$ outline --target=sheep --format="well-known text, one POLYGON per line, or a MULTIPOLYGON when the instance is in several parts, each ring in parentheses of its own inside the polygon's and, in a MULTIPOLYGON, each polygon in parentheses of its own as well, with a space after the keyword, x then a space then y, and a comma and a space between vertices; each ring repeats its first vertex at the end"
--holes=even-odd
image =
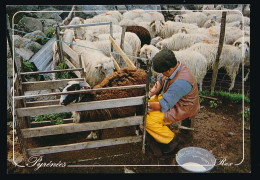
POLYGON ((98 15, 96 16, 95 16, 92 18, 84 20, 84 24, 98 23, 103 22, 112 22, 112 24, 117 25, 119 24, 118 20, 115 18, 111 16, 108 16, 98 15))
POLYGON ((123 19, 128 19, 133 20, 138 17, 143 13, 144 13, 146 12, 142 9, 134 9, 136 10, 127 11, 123 13, 123 19))
MULTIPOLYGON (((142 115, 143 111, 142 105, 138 106, 133 106, 114 108, 104 109, 100 109, 88 111, 81 111, 77 112, 77 111, 73 113, 74 117, 73 123, 77 123, 89 121, 103 121, 113 119, 120 118, 137 115, 142 115)), ((146 83, 146 76, 147 76, 145 71, 141 69, 129 68, 123 68, 119 71, 115 72, 106 78, 101 82, 97 85, 93 87, 93 89, 110 87, 121 86, 137 85, 146 83)), ((99 101, 109 99, 125 98, 145 95, 145 88, 138 88, 137 89, 117 90, 106 90, 95 92, 91 92, 81 95, 79 102, 99 101)), ((71 93, 60 101, 61 104, 69 98, 72 103, 73 99, 77 99, 77 96, 70 97, 73 95, 71 93)), ((94 138, 95 140, 98 136, 91 132, 87 138, 88 139, 94 138)), ((68 90, 66 86, 64 89, 67 89, 67 91, 76 90, 72 87, 68 90)), ((99 133, 100 139, 102 132, 99 133)), ((75 88, 78 86, 73 86, 75 88)))
POLYGON ((115 11, 108 11, 104 13, 97 15, 98 16, 103 16, 112 17, 116 19, 117 19, 118 22, 120 22, 123 18, 122 14, 118 11, 114 10, 115 11))
POLYGON ((157 43, 156 46, 157 48, 162 49, 166 48, 171 50, 176 51, 183 49, 185 49, 196 43, 201 42, 209 42, 210 40, 209 36, 202 34, 190 34, 178 33, 173 35, 169 38, 164 39, 157 43))
MULTIPOLYGON (((175 55, 177 60, 181 62, 184 62, 191 71, 191 72, 194 76, 195 77, 198 84, 199 84, 200 90, 202 90, 202 88, 203 80, 207 72, 207 61, 205 57, 201 54, 194 51, 184 50, 182 51, 173 51, 175 55)), ((152 59, 160 50, 157 48, 151 45, 145 45, 141 48, 140 53, 140 57, 144 58, 148 58, 152 59)), ((158 73, 157 73, 152 70, 152 73, 156 76, 158 76, 158 73)))
POLYGON ((120 26, 137 26, 138 24, 139 23, 135 21, 130 19, 122 19, 119 23, 120 26))
MULTIPOLYGON (((110 32, 110 25, 100 25, 98 26, 89 26, 84 28, 85 30, 85 34, 88 34, 90 32, 98 34, 109 34, 110 32)), ((122 27, 118 25, 112 25, 113 33, 121 33, 122 31, 122 27)))
POLYGON ((159 21, 155 21, 150 24, 151 28, 151 30, 155 35, 155 37, 158 36, 162 37, 164 40, 164 38, 168 38, 172 36, 172 35, 177 33, 181 30, 180 29, 184 27, 186 30, 190 31, 194 31, 198 29, 198 26, 194 24, 191 24, 179 22, 166 21, 168 22, 159 21))
POLYGON ((147 12, 140 14, 140 16, 135 18, 134 21, 141 22, 150 22, 158 20, 161 21, 165 21, 165 19, 163 15, 161 13, 157 12, 147 12))
MULTIPOLYGON (((206 28, 200 28, 190 31, 189 30, 189 34, 195 34, 193 33, 200 34, 204 34, 212 38, 212 41, 210 42, 217 42, 219 38, 220 28, 220 26, 212 26, 214 27, 206 28)), ((233 44, 235 40, 242 36, 243 36, 243 34, 242 30, 236 27, 226 27, 225 32, 225 43, 228 44, 233 44)))
POLYGON ((200 12, 195 12, 193 13, 184 14, 180 15, 176 15, 174 19, 175 22, 192 23, 196 23, 199 27, 203 27, 204 23, 208 20, 206 15, 204 13, 200 12))
POLYGON ((92 42, 90 42, 83 40, 76 39, 76 43, 72 45, 72 49, 80 55, 84 63, 84 67, 87 71, 85 74, 85 79, 89 84, 92 87, 101 82, 104 78, 113 73, 115 69, 113 61, 110 57, 105 56, 101 51, 96 50, 94 49, 98 49, 97 47, 92 44, 92 42))
POLYGON ((127 26, 126 28, 126 32, 130 32, 134 33, 138 36, 141 41, 141 47, 145 44, 150 44, 151 38, 151 36, 148 30, 143 27, 139 26, 127 26))
MULTIPOLYGON (((134 33, 130 32, 125 32, 125 39, 124 37, 125 42, 129 43, 129 45, 131 45, 133 51, 133 55, 136 56, 138 55, 141 47, 141 41, 138 36, 134 33)), ((109 35, 111 34, 101 34, 97 36, 96 35, 96 40, 93 41, 96 41, 109 40, 109 35)), ((122 33, 114 33, 113 36, 113 38, 118 39, 120 41, 121 41, 121 37, 122 33)))
MULTIPOLYGON (((74 91, 75 90, 89 89, 91 88, 89 84, 87 82, 83 81, 69 81, 66 86, 63 90, 62 92, 74 91)), ((78 94, 68 94, 66 95, 61 95, 60 100, 60 104, 65 106, 71 103, 72 102, 79 102, 80 100, 80 95, 78 94)))
POLYGON ((246 26, 250 26, 250 18, 245 16, 244 17, 241 13, 239 14, 228 14, 226 17, 226 23, 229 23, 237 21, 242 21, 245 27, 246 26))
POLYGON ((244 59, 244 65, 246 66, 250 66, 250 37, 246 36, 245 37, 241 37, 235 41, 233 45, 240 48, 241 50, 242 48, 243 53, 242 51, 242 56, 243 54, 245 58, 244 59))
MULTIPOLYGON (((95 41, 91 43, 98 49, 103 50, 103 52, 106 56, 110 56, 111 46, 111 41, 109 40, 104 40, 100 41, 95 41)), ((135 55, 131 45, 127 42, 124 42, 124 51, 127 56, 129 56, 129 59, 135 64, 136 64, 135 59, 133 56, 135 55)), ((117 39, 115 41, 118 46, 120 45, 120 41, 121 40, 117 39)), ((124 61, 122 65, 123 67, 127 64, 124 64, 124 61)))
MULTIPOLYGON (((242 57, 246 57, 242 55, 242 50, 238 47, 236 47, 232 45, 228 45, 224 44, 222 50, 220 58, 219 67, 219 68, 224 67, 230 77, 231 81, 230 88, 229 86, 229 91, 233 89, 235 81, 236 75, 239 69, 239 66, 242 62, 242 57)), ((216 56, 217 54, 218 44, 217 44, 198 43, 186 49, 188 50, 195 51, 200 53, 205 56, 205 57, 207 61, 207 65, 208 69, 212 69, 215 62, 216 56)))

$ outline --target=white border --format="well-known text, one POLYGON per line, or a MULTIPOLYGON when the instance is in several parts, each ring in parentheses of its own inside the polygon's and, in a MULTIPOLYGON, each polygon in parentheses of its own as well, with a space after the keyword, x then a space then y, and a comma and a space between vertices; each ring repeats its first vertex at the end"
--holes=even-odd
MULTIPOLYGON (((243 94, 242 103, 242 107, 243 111, 242 116, 242 121, 243 127, 242 131, 243 137, 243 156, 241 162, 237 163, 239 164, 233 164, 237 166, 243 163, 244 159, 244 83, 243 79, 244 75, 244 58, 243 57, 242 59, 242 96, 243 94)), ((68 165, 65 167, 106 167, 108 166, 113 167, 136 166, 145 166, 150 167, 155 166, 153 167, 160 166, 166 167, 177 166, 181 166, 179 165, 68 165)), ((13 30, 14 28, 14 16, 19 13, 22 12, 66 12, 71 12, 69 11, 17 11, 13 16, 12 21, 12 25, 11 26, 13 30)), ((13 161, 16 166, 21 167, 27 167, 18 164, 15 162, 14 147, 14 122, 15 118, 14 117, 14 113, 13 114, 13 161)), ((181 11, 189 11, 187 10, 160 10, 161 12, 164 11, 168 11, 166 12, 172 11, 176 12, 181 11)), ((13 80, 14 78, 14 54, 14 42, 13 45, 13 80)), ((242 19, 244 23, 244 17, 242 13, 240 11, 236 10, 227 10, 230 11, 237 11, 242 15, 242 19)), ((13 92, 13 113, 14 111, 15 113, 14 102, 14 90, 13 92)), ((94 10, 90 10, 86 11, 73 11, 76 12, 94 12, 92 11, 94 10)), ((98 10, 100 11, 93 11, 95 12, 107 12, 107 10, 98 10)), ((225 10, 204 10, 207 11, 227 11, 225 10)), ((157 12, 157 10, 144 10, 147 11, 153 11, 157 12)), ((124 12, 127 10, 118 10, 119 12, 124 11, 124 12)), ((12 31, 12 35, 14 35, 14 31, 12 31)), ((195 11, 196 12, 198 10, 192 10, 193 12, 195 11)), ((242 47, 242 52, 243 52, 243 48, 245 47, 242 47)), ((14 86, 14 80, 13 82, 13 88, 14 86)), ((244 29, 242 31, 244 34, 244 29)), ((205 166, 209 166, 207 165, 202 165, 205 166)), ((242 58, 243 56, 243 54, 242 53, 242 58)), ((12 39, 13 41, 13 36, 12 39)), ((243 40, 244 42, 244 37, 243 40)))

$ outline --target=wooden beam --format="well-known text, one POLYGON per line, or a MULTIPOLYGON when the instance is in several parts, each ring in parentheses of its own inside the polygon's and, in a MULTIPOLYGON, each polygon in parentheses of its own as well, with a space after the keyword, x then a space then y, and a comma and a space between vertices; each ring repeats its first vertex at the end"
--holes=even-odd
POLYGON ((77 53, 69 47, 66 43, 62 43, 63 45, 63 51, 73 59, 77 64, 78 66, 80 64, 79 57, 78 53, 77 53))
POLYGON ((16 109, 16 113, 18 117, 31 116, 56 113, 66 112, 79 111, 94 110, 98 109, 115 108, 129 106, 141 105, 143 102, 144 96, 139 96, 137 97, 124 98, 118 99, 114 99, 98 101, 86 102, 70 104, 66 106, 60 105, 54 105, 44 106, 32 107, 20 108, 16 109))
MULTIPOLYGON (((35 121, 31 122, 31 128, 36 127, 40 127, 49 126, 53 125, 50 120, 45 120, 47 121, 43 121, 37 122, 35 121)), ((63 124, 73 123, 74 118, 73 120, 73 118, 68 118, 70 119, 63 119, 63 124)))
POLYGON ((112 54, 110 54, 110 56, 114 63, 114 65, 117 71, 121 70, 120 69, 119 65, 118 64, 114 58, 112 54))
POLYGON ((58 105, 60 100, 56 99, 58 100, 52 100, 42 101, 38 101, 26 102, 26 107, 34 107, 39 106, 54 105, 58 105))
POLYGON ((53 135, 71 133, 86 131, 89 131, 103 129, 114 128, 127 126, 131 126, 143 124, 143 116, 129 116, 131 117, 122 118, 111 120, 97 122, 77 123, 64 124, 58 125, 54 125, 45 127, 29 128, 23 129, 21 130, 24 138, 28 138, 35 137, 53 135))
POLYGON ((117 138, 101 140, 87 142, 70 144, 57 146, 52 146, 44 147, 29 149, 27 150, 29 155, 31 156, 36 155, 48 154, 55 153, 70 151, 80 150, 94 148, 109 146, 123 144, 130 143, 134 143, 141 142, 142 140, 142 135, 138 135, 140 136, 132 136, 117 138))
POLYGON ((72 79, 64 79, 58 80, 42 81, 38 81, 26 82, 22 82, 22 84, 24 91, 34 91, 46 89, 56 89, 60 87, 65 87, 67 83, 67 82, 72 81, 85 81, 84 78, 74 78, 72 79))
POLYGON ((120 47, 119 47, 111 36, 109 36, 109 40, 110 40, 112 44, 115 48, 125 61, 129 68, 130 67, 136 68, 132 61, 130 60, 120 47))
POLYGON ((52 73, 62 72, 66 72, 70 71, 68 72, 75 71, 83 71, 83 68, 73 68, 71 69, 61 69, 57 70, 43 71, 28 72, 21 72, 20 75, 32 75, 39 74, 52 73))
MULTIPOLYGON (((76 66, 65 57, 64 58, 64 59, 67 65, 72 69, 76 68, 76 66)), ((81 72, 77 71, 74 72, 75 74, 78 78, 82 78, 81 75, 82 70, 81 72)))
POLYGON ((39 97, 46 96, 62 95, 71 94, 77 94, 91 92, 97 91, 110 90, 118 90, 129 89, 140 88, 144 88, 145 86, 145 84, 142 84, 138 85, 122 86, 115 87, 101 88, 94 89, 82 90, 78 90, 65 92, 51 93, 44 94, 32 95, 20 96, 16 96, 15 95, 14 100, 27 99, 39 97))

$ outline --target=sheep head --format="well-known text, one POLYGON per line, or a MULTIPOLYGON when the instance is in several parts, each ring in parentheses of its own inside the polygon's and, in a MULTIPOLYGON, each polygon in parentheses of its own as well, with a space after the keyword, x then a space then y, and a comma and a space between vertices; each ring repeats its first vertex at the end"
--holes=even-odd
MULTIPOLYGON (((66 86, 63 90, 62 92, 65 92, 78 90, 83 89, 87 89, 91 88, 89 84, 87 82, 83 81, 69 81, 66 86)), ((65 106, 69 104, 74 101, 78 102, 79 100, 79 96, 81 95, 77 94, 69 94, 65 95, 61 95, 60 100, 60 104, 65 106)))
POLYGON ((99 61, 95 67, 97 70, 98 71, 105 75, 105 77, 106 77, 113 73, 115 69, 113 60, 109 57, 104 57, 100 62, 99 61))
POLYGON ((159 20, 155 21, 152 21, 150 25, 150 26, 152 30, 153 33, 154 31, 156 35, 160 33, 161 29, 163 29, 165 25, 166 24, 162 21, 157 21, 159 20))
POLYGON ((177 22, 182 22, 183 18, 184 17, 180 15, 176 15, 174 18, 174 21, 177 22))

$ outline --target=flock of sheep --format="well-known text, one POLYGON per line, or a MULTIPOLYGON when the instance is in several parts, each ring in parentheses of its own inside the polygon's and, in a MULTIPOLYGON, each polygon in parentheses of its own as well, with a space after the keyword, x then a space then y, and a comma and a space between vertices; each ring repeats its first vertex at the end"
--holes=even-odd
MULTIPOLYGON (((112 22, 113 26, 113 37, 118 45, 120 45, 122 29, 123 26, 126 26, 124 46, 124 51, 137 67, 140 59, 146 64, 146 59, 151 58, 159 51, 164 48, 168 48, 174 52, 178 60, 185 63, 190 69, 197 81, 199 85, 200 90, 202 90, 202 83, 207 71, 212 69, 217 53, 220 30, 222 11, 213 11, 216 10, 227 10, 225 36, 223 49, 221 54, 219 68, 223 67, 227 72, 231 80, 229 90, 233 89, 237 72, 241 63, 249 66, 250 40, 250 20, 245 10, 250 10, 248 5, 244 10, 244 16, 238 11, 225 9, 222 5, 216 7, 213 5, 204 5, 201 11, 195 11, 189 10, 181 11, 175 16, 173 21, 166 21, 162 13, 155 11, 147 11, 140 9, 128 11, 122 13, 118 11, 110 11, 95 16, 89 19, 83 19, 75 16, 68 25, 75 25, 105 22, 112 22)), ((112 57, 110 55, 111 44, 109 39, 110 29, 110 25, 104 25, 100 26, 92 26, 77 28, 66 29, 62 34, 62 41, 68 43, 71 48, 79 54, 84 62, 87 71, 85 78, 88 83, 93 87, 102 81, 107 76, 114 72, 115 69, 112 57)), ((55 43, 53 51, 57 51, 57 46, 55 43)), ((54 53, 54 58, 58 58, 57 53, 54 53)))

